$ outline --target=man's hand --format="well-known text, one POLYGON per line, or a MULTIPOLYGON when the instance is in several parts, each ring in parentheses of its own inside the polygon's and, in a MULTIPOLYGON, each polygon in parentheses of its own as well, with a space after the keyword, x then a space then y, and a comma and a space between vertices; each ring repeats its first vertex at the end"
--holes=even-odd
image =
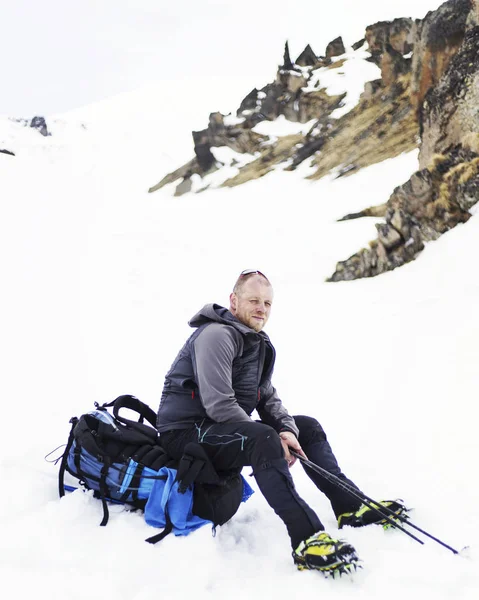
POLYGON ((291 432, 281 432, 279 434, 285 455, 287 461, 290 468, 294 465, 297 459, 290 452, 290 448, 294 450, 305 458, 307 458, 300 445, 298 440, 295 435, 291 432))

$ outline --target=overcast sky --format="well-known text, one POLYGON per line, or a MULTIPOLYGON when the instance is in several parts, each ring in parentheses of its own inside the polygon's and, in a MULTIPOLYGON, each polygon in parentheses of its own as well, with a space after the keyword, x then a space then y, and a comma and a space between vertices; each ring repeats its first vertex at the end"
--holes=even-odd
POLYGON ((251 82, 250 88, 263 85, 272 79, 282 57, 284 41, 289 38, 293 59, 309 42, 317 54, 323 54, 327 43, 340 34, 349 46, 362 37, 366 26, 377 21, 403 17, 421 18, 441 4, 440 0, 302 0, 298 2, 263 0, 244 0, 232 2, 217 0, 84 0, 75 2, 62 0, 17 0, 8 3, 3 0, 1 13, 2 51, 2 93, 0 97, 0 114, 14 116, 46 115, 67 111, 113 95, 164 80, 185 80, 233 75, 251 82))

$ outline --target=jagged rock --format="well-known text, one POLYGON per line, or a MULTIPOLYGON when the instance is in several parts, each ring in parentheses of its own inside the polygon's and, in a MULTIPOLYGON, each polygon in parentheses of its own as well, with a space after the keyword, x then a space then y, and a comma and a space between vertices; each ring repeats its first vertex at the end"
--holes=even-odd
POLYGON ((414 259, 423 248, 425 242, 434 240, 460 223, 466 222, 470 217, 469 209, 479 201, 479 154, 459 146, 455 146, 447 156, 437 156, 430 166, 417 172, 404 184, 395 189, 387 203, 385 223, 377 225, 378 239, 372 242, 369 248, 363 249, 348 259, 337 264, 336 271, 328 281, 341 281, 373 276, 396 268, 414 259))
POLYGON ((226 130, 224 122, 224 117, 219 111, 214 113, 210 113, 209 120, 209 124, 208 129, 210 136, 224 135, 226 130))
POLYGON ((386 44, 380 60, 381 76, 383 85, 388 86, 394 83, 400 75, 404 75, 410 71, 410 60, 403 58, 402 54, 394 49, 390 44, 386 44))
POLYGON ((44 117, 38 116, 36 116, 31 119, 30 126, 31 127, 39 131, 40 134, 46 137, 51 135, 48 130, 46 122, 44 117))
POLYGON ((178 169, 171 173, 167 175, 157 184, 153 187, 149 188, 148 193, 152 193, 160 189, 169 184, 173 183, 179 179, 186 179, 190 178, 194 174, 200 174, 200 168, 196 157, 178 169))
POLYGON ((320 151, 325 144, 327 140, 327 136, 322 136, 308 140, 297 149, 293 156, 291 165, 285 169, 291 171, 295 169, 303 162, 317 152, 320 151))
POLYGON ((446 155, 436 155, 431 166, 439 173, 444 174, 442 183, 439 190, 439 197, 443 205, 449 206, 452 201, 459 206, 462 211, 469 211, 479 200, 479 153, 459 146, 446 155), (454 157, 459 156, 459 159, 454 157))
POLYGON ((349 175, 358 170, 358 166, 353 163, 351 163, 339 168, 335 176, 335 179, 338 179, 347 175, 349 175))
POLYGON ((303 51, 298 57, 295 62, 295 64, 305 67, 310 66, 316 66, 319 62, 317 57, 309 44, 308 44, 303 51))
POLYGON ((254 88, 241 102, 240 106, 237 111, 237 117, 242 116, 245 111, 253 111, 256 109, 258 101, 258 89, 254 88))
POLYGON ((346 51, 344 45, 341 35, 333 40, 327 45, 326 50, 326 58, 330 58, 343 55, 346 51))
POLYGON ((420 166, 425 166, 430 162, 434 154, 447 152, 449 147, 462 143, 476 151, 479 143, 479 26, 476 25, 467 30, 462 46, 450 60, 448 68, 437 85, 428 92, 423 103, 421 114, 422 138, 419 159, 420 166))
POLYGON ((363 38, 362 39, 357 42, 356 42, 352 45, 352 49, 355 51, 362 47, 367 39, 363 38))
MULTIPOLYGON (((338 220, 338 222, 343 221, 355 219, 365 217, 385 217, 387 209, 387 203, 376 206, 370 207, 361 211, 357 213, 350 213, 338 220)), ((396 225, 393 224, 396 229, 396 225)))
POLYGON ((276 82, 281 85, 281 92, 284 94, 289 94, 294 95, 302 88, 307 85, 307 80, 306 76, 299 72, 295 70, 278 70, 276 82))
POLYGON ((257 151, 259 147, 267 138, 252 131, 243 125, 225 127, 223 115, 220 113, 210 113, 208 129, 193 132, 194 147, 200 174, 208 173, 216 161, 211 151, 211 147, 227 146, 240 153, 253 153, 257 151))
POLYGON ((194 131, 192 132, 194 143, 194 149, 199 167, 201 172, 205 173, 208 172, 215 162, 214 156, 211 151, 211 146, 208 129, 201 131, 194 131))
POLYGON ((15 156, 15 154, 13 152, 6 149, 0 149, 0 153, 3 153, 8 155, 15 156))
POLYGON ((378 231, 378 240, 387 251, 389 251, 401 244, 402 238, 401 234, 389 223, 383 224, 377 224, 376 227, 378 231))
MULTIPOLYGON (((389 39, 397 46, 399 37, 404 35, 405 24, 399 21, 387 24, 384 42, 379 51, 383 60, 383 72, 388 84, 381 80, 368 83, 358 106, 350 113, 339 119, 330 119, 331 112, 343 105, 345 94, 330 97, 320 82, 313 88, 307 85, 312 74, 319 66, 330 68, 340 67, 341 61, 331 62, 331 56, 343 54, 345 50, 341 37, 328 44, 327 57, 317 57, 309 44, 298 58, 298 66, 292 63, 287 42, 285 48, 282 66, 278 69, 276 79, 259 90, 255 88, 243 99, 236 115, 244 119, 239 125, 226 125, 220 112, 211 114, 207 129, 193 133, 196 158, 183 168, 164 178, 149 191, 153 191, 172 181, 189 179, 194 172, 202 176, 216 165, 211 147, 227 146, 239 152, 258 153, 260 158, 240 168, 240 173, 226 185, 234 185, 261 176, 270 170, 274 162, 287 162, 287 170, 293 170, 305 160, 313 156, 312 166, 317 166, 312 179, 319 178, 334 170, 337 177, 347 176, 356 170, 417 147, 417 127, 416 116, 411 109, 408 86, 407 61, 391 46, 386 48, 389 39), (275 152, 265 152, 263 145, 269 139, 251 131, 256 124, 264 120, 274 120, 282 115, 290 121, 305 123, 313 119, 317 125, 309 134, 283 138, 278 142, 281 147, 275 152)), ((188 188, 186 183, 181 189, 188 188)))
POLYGON ((176 188, 174 195, 176 197, 178 197, 182 195, 191 191, 192 187, 192 181, 190 177, 188 177, 183 180, 176 188))
MULTIPOLYGON (((255 154, 268 138, 265 136, 252 131, 247 122, 233 126, 225 126, 223 114, 217 113, 210 113, 208 128, 192 132, 196 157, 186 164, 163 178, 160 182, 148 190, 151 193, 179 179, 188 179, 194 174, 202 176, 206 175, 215 167, 216 163, 214 156, 211 151, 212 147, 228 146, 237 152, 255 154)), ((186 184, 181 186, 180 190, 183 194, 188 190, 186 184)))
POLYGON ((386 21, 378 22, 366 28, 365 37, 369 47, 370 52, 380 60, 381 55, 385 50, 387 45, 391 46, 394 50, 402 55, 407 54, 412 51, 414 44, 414 22, 409 18, 399 18, 392 21, 386 21))
MULTIPOLYGON (((371 206, 357 213, 350 213, 339 219, 338 218, 338 222, 343 221, 350 221, 353 219, 360 219, 363 217, 385 217, 388 208, 387 204, 380 204, 377 206, 371 206)), ((394 228, 398 229, 394 224, 393 222, 394 228)))
POLYGON ((286 41, 285 46, 283 58, 283 64, 280 68, 285 70, 289 70, 293 68, 293 64, 290 57, 289 46, 288 41, 286 41))
POLYGON ((416 23, 415 31, 414 50, 412 61, 412 102, 419 112, 427 92, 438 83, 447 69, 452 58, 460 48, 464 39, 466 24, 470 10, 470 0, 448 0, 435 11, 429 12, 423 20, 416 23))
POLYGON ((261 92, 263 96, 256 111, 261 112, 267 120, 274 120, 280 115, 280 102, 284 95, 284 91, 281 85, 274 83, 268 85, 261 89, 261 92))

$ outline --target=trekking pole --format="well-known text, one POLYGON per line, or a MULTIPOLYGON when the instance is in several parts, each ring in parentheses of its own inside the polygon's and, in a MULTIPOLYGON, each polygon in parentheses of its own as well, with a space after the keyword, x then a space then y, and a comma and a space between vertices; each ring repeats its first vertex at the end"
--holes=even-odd
POLYGON ((415 529, 438 543, 451 551, 455 554, 460 554, 457 550, 415 525, 406 518, 396 514, 387 507, 382 507, 379 510, 376 506, 380 504, 347 483, 343 481, 333 474, 305 458, 295 451, 290 448, 290 453, 310 468, 338 487, 349 493, 353 497, 362 501, 367 506, 373 510, 387 521, 394 527, 402 531, 423 545, 424 542, 396 523, 387 513, 391 514, 397 519, 415 529))
POLYGON ((349 493, 349 495, 359 500, 378 514, 393 526, 399 529, 423 546, 424 542, 396 523, 393 519, 383 512, 373 504, 370 504, 366 498, 359 491, 342 481, 334 475, 303 457, 290 448, 290 453, 299 459, 310 468, 323 476, 327 480, 349 493))

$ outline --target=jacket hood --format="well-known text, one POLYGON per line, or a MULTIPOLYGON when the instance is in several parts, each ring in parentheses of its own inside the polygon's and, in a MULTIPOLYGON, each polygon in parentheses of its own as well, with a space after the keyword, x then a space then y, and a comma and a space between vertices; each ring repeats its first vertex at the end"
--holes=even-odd
MULTIPOLYGON (((242 323, 237 319, 232 314, 229 310, 215 303, 207 304, 197 313, 192 317, 188 323, 192 327, 197 328, 207 323, 214 322, 225 324, 235 327, 238 330, 243 334, 258 334, 253 329, 242 323)), ((259 334, 267 335, 261 332, 259 334)))

